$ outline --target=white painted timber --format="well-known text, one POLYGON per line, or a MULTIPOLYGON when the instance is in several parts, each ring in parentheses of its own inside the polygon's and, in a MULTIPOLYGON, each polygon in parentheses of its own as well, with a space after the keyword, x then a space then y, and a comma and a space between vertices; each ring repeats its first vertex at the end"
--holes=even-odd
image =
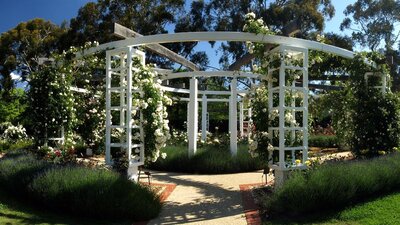
POLYGON ((230 149, 231 153, 233 156, 237 155, 237 118, 237 79, 233 78, 231 82, 231 91, 232 93, 230 97, 229 112, 229 121, 230 127, 229 125, 230 137, 230 149))
POLYGON ((202 101, 202 124, 201 128, 202 132, 202 140, 205 141, 206 141, 207 135, 207 103, 207 95, 203 94, 201 101, 202 101))
POLYGON ((138 58, 144 65, 145 53, 137 50, 130 46, 125 48, 118 49, 106 52, 106 163, 112 165, 111 148, 119 148, 126 151, 129 164, 128 171, 128 178, 137 181, 138 171, 138 166, 143 165, 144 163, 144 134, 142 126, 143 122, 143 116, 141 110, 139 110, 140 116, 139 121, 139 125, 133 125, 132 110, 137 110, 137 107, 133 107, 132 104, 133 93, 139 93, 142 98, 144 94, 140 88, 133 89, 133 58, 138 58), (121 139, 115 143, 111 143, 111 129, 122 129, 125 135, 122 135, 121 139), (115 92, 119 93, 119 105, 111 106, 111 92, 115 92), (119 121, 114 122, 118 124, 112 124, 111 117, 111 112, 119 113, 119 121), (139 143, 133 143, 132 134, 134 132, 139 132, 140 136, 139 143), (119 85, 112 87, 112 79, 119 79, 119 85), (112 74, 119 70, 119 77, 112 77, 112 74), (133 149, 136 149, 139 148, 139 153, 133 153, 133 149), (138 131, 133 129, 139 129, 138 131))
MULTIPOLYGON (((221 98, 219 99, 213 98, 215 99, 209 98, 207 98, 206 101, 211 103, 214 102, 230 102, 230 101, 229 97, 228 99, 221 98)), ((181 101, 185 101, 189 102, 190 100, 190 98, 176 98, 176 100, 181 101)), ((198 98, 199 103, 200 101, 203 102, 203 99, 198 98)), ((240 101, 239 99, 238 101, 240 101)))
MULTIPOLYGON (((161 89, 165 91, 177 93, 183 93, 190 94, 190 90, 188 89, 178 88, 162 86, 161 85, 161 89)), ((231 92, 229 91, 198 91, 198 94, 217 95, 231 95, 231 92)), ((246 90, 245 90, 241 90, 236 92, 239 94, 246 94, 250 92, 246 90)))
MULTIPOLYGON (((159 44, 149 44, 151 45, 146 45, 145 48, 149 49, 149 50, 154 52, 175 62, 179 63, 184 66, 195 71, 201 70, 200 69, 200 67, 178 54, 163 46, 159 44)), ((132 30, 117 23, 114 23, 114 34, 122 38, 142 37, 144 36, 132 30)))
POLYGON ((243 102, 240 102, 239 105, 239 126, 240 124, 239 131, 240 137, 244 137, 244 109, 243 102))
POLYGON ((191 78, 192 77, 233 77, 252 78, 257 79, 263 75, 259 74, 256 74, 247 72, 229 71, 194 71, 192 72, 187 72, 169 73, 164 76, 160 78, 164 80, 167 79, 188 78, 187 77, 191 78))
MULTIPOLYGON (((296 38, 287 37, 275 35, 256 34, 252 33, 234 32, 227 32, 217 31, 215 32, 188 32, 169 34, 162 34, 130 38, 123 40, 106 43, 89 49, 83 52, 84 55, 91 54, 101 51, 129 46, 136 46, 154 44, 185 42, 208 41, 227 41, 244 42, 246 41, 262 43, 269 43, 279 45, 284 45, 301 48, 321 51, 333 54, 347 58, 354 58, 354 53, 345 49, 313 41, 296 38)), ((82 54, 77 54, 77 57, 81 57, 82 54)))
POLYGON ((111 60, 112 54, 109 50, 106 53, 106 109, 110 109, 110 110, 106 110, 106 144, 105 151, 106 155, 105 158, 106 164, 111 165, 111 115, 111 90, 110 92, 111 84, 111 66, 112 62, 111 60))
POLYGON ((191 157, 196 153, 197 147, 198 122, 198 80, 195 78, 191 78, 190 81, 190 100, 188 110, 188 125, 187 123, 188 131, 188 149, 189 157, 191 157))
POLYGON ((268 107, 269 111, 278 110, 279 120, 279 127, 269 127, 269 136, 271 143, 276 132, 278 131, 279 143, 273 143, 275 145, 272 150, 277 150, 279 154, 278 162, 272 162, 272 152, 269 152, 269 164, 271 168, 275 169, 275 187, 280 187, 287 178, 287 171, 294 169, 301 169, 305 168, 305 163, 308 159, 308 102, 308 49, 296 48, 289 46, 281 45, 270 51, 270 53, 282 55, 280 65, 276 68, 269 68, 268 81, 268 93, 269 97, 268 102, 268 107), (290 84, 285 83, 291 74, 286 72, 293 69, 301 71, 302 75, 302 87, 295 87, 295 80, 290 84), (291 99, 292 101, 287 105, 285 104, 286 98, 285 94, 289 94, 294 91, 303 93, 302 105, 296 106, 295 99, 291 99), (291 54, 295 54, 301 57, 302 63, 302 67, 298 66, 294 67, 290 65, 286 65, 286 56, 291 54), (288 125, 285 117, 288 114, 295 118, 297 112, 301 112, 303 117, 300 125, 296 125, 292 124, 288 125), (279 86, 275 87, 272 87, 272 79, 270 71, 274 71, 279 70, 279 86), (295 132, 300 132, 302 135, 302 146, 295 146, 294 141, 298 133, 295 132), (273 105, 274 99, 273 93, 278 93, 279 97, 276 106, 273 105), (297 159, 296 153, 301 153, 302 157, 297 159), (300 163, 296 163, 296 160, 300 160, 300 163), (288 133, 290 137, 286 137, 288 133))

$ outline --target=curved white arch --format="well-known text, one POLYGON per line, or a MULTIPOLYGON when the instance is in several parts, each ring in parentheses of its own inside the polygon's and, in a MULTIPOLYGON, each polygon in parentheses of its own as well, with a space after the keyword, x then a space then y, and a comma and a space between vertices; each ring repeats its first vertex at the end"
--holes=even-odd
MULTIPOLYGON (((276 44, 279 45, 288 45, 288 46, 304 48, 326 52, 341 56, 347 58, 353 58, 355 54, 351 51, 337 47, 313 41, 295 38, 273 35, 269 35, 238 32, 182 32, 184 33, 162 34, 132 38, 106 43, 89 49, 84 51, 83 55, 91 54, 100 51, 117 48, 122 48, 128 46, 136 46, 152 44, 183 42, 204 41, 245 41, 276 44)), ((82 55, 78 55, 79 58, 82 55)))
POLYGON ((167 74, 161 77, 162 80, 167 80, 171 79, 197 77, 236 77, 251 78, 255 78, 255 79, 259 78, 260 74, 255 74, 246 72, 220 71, 192 71, 188 72, 183 72, 173 73, 167 74))
MULTIPOLYGON (((190 89, 180 88, 169 87, 165 86, 161 86, 161 89, 164 91, 178 93, 190 94, 190 89)), ((203 91, 202 90, 198 91, 199 96, 200 95, 204 94, 209 95, 232 95, 232 92, 230 91, 213 91, 207 90, 203 91)), ((237 93, 240 94, 246 94, 250 92, 246 90, 245 90, 238 90, 237 93)))

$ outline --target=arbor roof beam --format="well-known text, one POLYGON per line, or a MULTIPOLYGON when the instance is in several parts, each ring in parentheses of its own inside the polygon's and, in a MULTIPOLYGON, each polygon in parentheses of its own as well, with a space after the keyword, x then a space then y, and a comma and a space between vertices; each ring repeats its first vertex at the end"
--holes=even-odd
MULTIPOLYGON (((345 49, 330 45, 313 41, 295 38, 273 35, 269 35, 238 32, 226 32, 218 31, 216 32, 189 32, 169 34, 162 34, 138 37, 136 38, 130 38, 123 40, 106 43, 89 49, 83 52, 84 55, 92 54, 96 52, 114 48, 119 48, 129 46, 137 46, 153 44, 168 43, 185 42, 208 41, 248 41, 262 43, 269 43, 279 45, 281 44, 294 47, 305 48, 334 54, 346 58, 354 58, 354 52, 345 49)), ((77 54, 77 58, 83 55, 82 54, 77 54)))
MULTIPOLYGON (((144 46, 146 48, 151 51, 169 59, 186 67, 194 71, 199 71, 200 67, 192 62, 186 59, 180 55, 163 46, 159 44, 149 44, 144 46)), ((132 30, 117 23, 114 23, 114 35, 123 38, 127 39, 128 38, 142 37, 144 36, 132 30)))
POLYGON ((330 91, 337 90, 341 90, 344 88, 340 86, 329 85, 315 84, 308 84, 309 89, 320 89, 330 91))
MULTIPOLYGON (((233 71, 234 70, 240 70, 241 66, 245 65, 251 62, 252 59, 256 57, 255 56, 254 54, 247 53, 244 55, 229 66, 228 69, 233 71)), ((300 31, 297 19, 287 24, 282 30, 283 37, 284 36, 291 37, 299 32, 301 32, 300 31)), ((266 47, 266 51, 267 51, 275 46, 271 44, 268 44, 264 47, 266 47)))
POLYGON ((258 74, 255 74, 246 72, 242 72, 222 71, 198 71, 194 72, 183 72, 173 73, 167 74, 161 77, 162 80, 175 79, 179 78, 202 77, 229 77, 252 78, 257 79, 262 75, 258 74))

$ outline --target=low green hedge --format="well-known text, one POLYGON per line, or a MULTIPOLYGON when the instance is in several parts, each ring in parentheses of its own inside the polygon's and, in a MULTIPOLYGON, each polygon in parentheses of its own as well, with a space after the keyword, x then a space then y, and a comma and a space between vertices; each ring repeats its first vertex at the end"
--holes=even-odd
POLYGON ((315 135, 309 137, 309 144, 307 144, 311 147, 323 147, 327 148, 332 147, 338 147, 338 140, 336 136, 337 135, 315 135))
POLYGON ((33 141, 31 140, 20 140, 14 143, 10 142, 6 140, 0 140, 0 152, 6 152, 21 149, 26 149, 32 146, 33 145, 33 141))
POLYGON ((393 191, 400 190, 400 180, 397 175, 400 174, 400 153, 388 156, 369 160, 350 162, 333 163, 324 165, 306 172, 293 172, 290 177, 282 187, 270 195, 266 195, 262 201, 262 207, 266 209, 271 215, 277 215, 281 214, 290 215, 297 215, 331 209, 335 209, 379 195, 393 191))
POLYGON ((17 197, 21 197, 38 207, 42 207, 59 212, 72 214, 80 216, 100 218, 118 219, 147 220, 156 217, 160 212, 162 205, 158 196, 146 187, 139 185, 127 180, 116 173, 106 170, 97 170, 76 166, 58 166, 36 159, 33 155, 23 154, 4 158, 0 160, 0 187, 17 197))
POLYGON ((24 153, 21 151, 16 151, 6 154, 8 155, 0 160, 0 188, 4 189, 18 197, 23 198, 27 197, 29 194, 27 190, 28 185, 32 182, 35 177, 35 175, 40 173, 51 167, 51 164, 41 160, 37 160, 34 156, 28 153, 24 153))
POLYGON ((237 156, 231 156, 230 151, 223 146, 219 148, 214 146, 208 146, 198 149, 195 155, 191 158, 188 157, 188 153, 187 146, 181 146, 168 146, 162 150, 167 153, 167 157, 165 159, 159 158, 156 162, 149 165, 149 168, 162 171, 181 172, 191 173, 212 174, 217 174, 232 173, 253 171, 263 169, 267 163, 258 158, 252 158, 248 152, 246 145, 239 145, 237 156))

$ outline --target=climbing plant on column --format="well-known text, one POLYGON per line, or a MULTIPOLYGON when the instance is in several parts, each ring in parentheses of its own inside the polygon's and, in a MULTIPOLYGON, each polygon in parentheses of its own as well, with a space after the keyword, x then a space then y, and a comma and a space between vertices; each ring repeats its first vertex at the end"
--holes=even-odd
POLYGON ((40 69, 30 75, 29 81, 28 102, 28 110, 30 113, 30 118, 34 132, 33 135, 36 145, 41 146, 39 145, 47 144, 49 137, 58 137, 62 126, 68 134, 72 129, 73 123, 75 119, 74 99, 70 88, 72 80, 71 69, 65 61, 63 53, 62 55, 53 55, 54 62, 49 65, 42 65, 40 69))
MULTIPOLYGON (((85 91, 78 92, 74 92, 74 96, 75 100, 74 103, 76 110, 77 119, 74 128, 74 137, 84 143, 87 148, 91 148, 94 151, 104 147, 105 123, 105 94, 104 90, 105 58, 100 55, 89 55, 72 61, 73 67, 76 69, 72 72, 74 78, 72 83, 74 87, 82 88, 85 91)), ((76 48, 71 52, 75 54, 77 52, 99 44, 96 42, 92 43, 88 42, 83 48, 76 48)))
MULTIPOLYGON (((133 107, 138 107, 142 112, 144 121, 143 125, 145 137, 144 138, 146 161, 150 162, 155 162, 160 156, 164 158, 166 157, 166 153, 161 153, 161 148, 165 146, 166 142, 170 137, 168 124, 169 122, 167 118, 168 116, 166 106, 172 104, 172 100, 167 96, 161 88, 161 81, 158 77, 158 74, 152 70, 151 66, 141 64, 139 60, 134 60, 133 63, 134 70, 133 77, 133 88, 141 88, 143 92, 143 96, 140 98, 133 99, 133 107)), ((134 134, 134 137, 139 138, 138 134, 134 134)), ((133 111, 134 115, 140 112, 133 111)), ((137 124, 139 121, 135 120, 137 124)))
POLYGON ((384 94, 381 89, 374 86, 381 86, 381 76, 388 76, 388 69, 383 56, 377 53, 360 53, 348 64, 347 69, 350 76, 350 82, 346 84, 343 91, 336 93, 340 97, 339 105, 339 110, 333 110, 333 120, 338 137, 344 142, 348 144, 355 155, 361 157, 371 157, 393 151, 394 148, 399 146, 400 136, 400 101, 399 97, 387 90, 384 94), (372 72, 377 75, 368 78, 368 83, 365 77, 366 72, 372 72))
MULTIPOLYGON (((43 68, 31 76, 29 94, 29 106, 32 113, 32 120, 35 131, 34 137, 37 145, 43 145, 49 137, 57 136, 60 126, 64 127, 67 143, 71 145, 76 144, 72 137, 77 137, 90 147, 104 144, 103 140, 105 124, 104 84, 105 62, 101 56, 92 55, 76 58, 76 53, 93 46, 98 43, 88 43, 84 46, 79 48, 71 47, 68 51, 53 55, 54 62, 49 65, 43 65, 43 68), (72 87, 83 88, 84 92, 74 92, 72 87)), ((146 161, 155 161, 160 157, 166 157, 165 153, 159 152, 169 137, 169 130, 167 117, 166 106, 171 104, 172 100, 166 96, 161 88, 161 81, 157 78, 157 74, 148 66, 141 65, 140 60, 133 60, 133 89, 140 88, 143 92, 143 96, 135 96, 132 102, 133 108, 138 107, 142 112, 144 121, 143 125, 145 136, 144 140, 146 161)), ((134 124, 139 125, 138 115, 140 111, 133 110, 134 124)), ((133 138, 137 140, 141 136, 134 132, 133 138)), ((124 136, 124 130, 118 134, 124 136)))
MULTIPOLYGON (((246 43, 249 53, 256 55, 256 59, 252 67, 253 72, 265 75, 263 80, 254 87, 250 96, 251 100, 251 106, 253 110, 253 121, 255 129, 252 130, 249 140, 249 151, 252 156, 257 157, 259 156, 267 160, 273 152, 274 148, 271 142, 278 143, 278 133, 268 134, 268 127, 279 127, 279 114, 278 110, 269 111, 268 106, 268 95, 267 82, 270 81, 277 85, 279 74, 279 70, 276 70, 278 77, 268 74, 269 69, 279 68, 282 58, 287 65, 290 64, 302 66, 302 58, 299 59, 291 56, 290 54, 283 55, 282 53, 270 54, 266 45, 262 43, 256 43, 248 42, 246 43), (270 139, 270 135, 272 135, 272 140, 270 139)), ((261 19, 255 19, 254 13, 250 13, 245 16, 246 20, 246 24, 243 29, 244 31, 259 34, 274 34, 264 23, 261 19)), ((298 121, 302 121, 302 119, 295 116, 289 112, 285 112, 285 126, 298 126, 298 121)), ((285 96, 285 101, 288 105, 293 101, 302 101, 303 97, 298 94, 287 90, 285 96)), ((286 78, 285 82, 288 87, 296 79, 300 79, 299 73, 297 72, 286 71, 285 78, 286 78)), ((288 132, 286 140, 288 140, 287 146, 299 144, 302 139, 303 138, 296 134, 293 140, 288 132)), ((272 101, 276 103, 279 99, 276 95, 272 101)), ((275 161, 277 160, 277 155, 271 158, 275 161)))
MULTIPOLYGON (((269 113, 268 106, 268 94, 265 82, 261 82, 258 86, 252 88, 252 93, 249 97, 253 115, 252 116, 252 120, 253 122, 252 127, 256 129, 250 129, 249 140, 249 152, 252 157, 260 157, 267 160, 268 158, 268 150, 273 150, 268 137, 268 127, 270 126, 268 117, 269 113)), ((250 54, 256 54, 257 62, 251 66, 254 73, 266 74, 268 69, 268 59, 265 54, 266 44, 258 43, 246 42, 246 46, 250 54)), ((258 34, 274 34, 264 23, 263 19, 256 19, 254 13, 249 13, 245 15, 245 24, 242 31, 258 34)))

